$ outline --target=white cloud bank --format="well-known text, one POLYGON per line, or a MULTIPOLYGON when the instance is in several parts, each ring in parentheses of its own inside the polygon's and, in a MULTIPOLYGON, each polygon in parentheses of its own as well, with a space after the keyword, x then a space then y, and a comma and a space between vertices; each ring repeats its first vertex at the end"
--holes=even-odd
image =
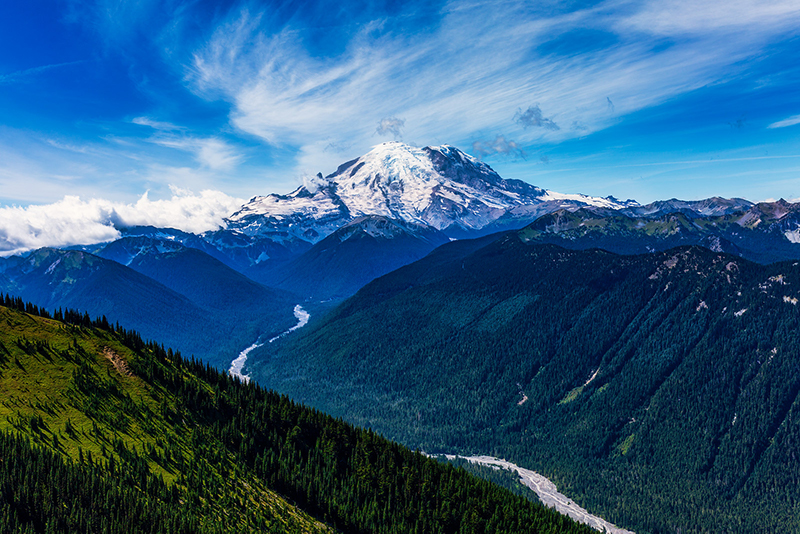
POLYGON ((67 196, 57 202, 47 205, 32 205, 25 207, 0 207, 0 256, 8 256, 43 247, 60 247, 72 245, 98 243, 113 240, 121 236, 116 227, 143 225, 172 228, 189 232, 198 233, 217 229, 224 225, 223 218, 229 215, 242 205, 243 200, 231 197, 219 191, 205 190, 198 194, 171 186, 172 198, 152 201, 145 192, 136 203, 130 204, 99 199, 83 200, 76 196, 67 196))

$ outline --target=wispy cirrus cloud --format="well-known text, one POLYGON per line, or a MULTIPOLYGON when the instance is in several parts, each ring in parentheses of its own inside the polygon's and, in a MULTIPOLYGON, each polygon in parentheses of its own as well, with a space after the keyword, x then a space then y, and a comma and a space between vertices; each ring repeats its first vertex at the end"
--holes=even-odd
MULTIPOLYGON (((757 125, 770 124, 770 154, 791 152, 794 113, 800 10, 797 0, 601 0, 594 2, 536 2, 468 0, 344 3, 333 10, 324 2, 230 0, 225 2, 168 1, 66 0, 19 30, 33 37, 16 48, 6 72, 0 72, 0 200, 7 202, 51 202, 68 194, 131 200, 148 188, 154 196, 165 195, 170 182, 195 190, 214 188, 239 196, 290 190, 305 176, 331 172, 343 161, 362 154, 382 135, 424 144, 452 143, 490 161, 502 175, 537 182, 577 163, 629 156, 661 158, 673 150, 713 158, 721 138, 732 135, 725 122, 746 112, 748 128, 734 128, 739 145, 757 146, 757 125), (52 38, 41 44, 34 36, 47 16, 52 38), (516 148, 538 156, 529 158, 508 157, 516 148), (546 167, 536 158, 545 151, 553 160, 546 167), (70 60, 91 57, 91 67, 70 60)), ((654 190, 604 191, 620 178, 586 180, 583 169, 541 186, 605 194, 652 197, 654 190)), ((631 175, 629 185, 647 182, 631 175)))
MULTIPOLYGON (((733 0, 729 2, 721 2, 717 0, 669 0, 661 2, 653 0, 639 4, 638 9, 625 16, 619 17, 617 25, 621 28, 668 36, 693 35, 706 35, 710 33, 738 33, 743 32, 749 37, 766 34, 771 35, 790 29, 798 21, 798 4, 792 0, 776 0, 768 2, 757 0, 733 0)), ((625 5, 622 1, 616 5, 625 5)))
POLYGON ((8 73, 0 73, 0 85, 5 85, 19 82, 26 81, 35 76, 46 72, 55 69, 78 65, 83 63, 86 61, 81 60, 75 61, 53 64, 39 66, 8 73))
POLYGON ((211 170, 226 171, 233 169, 243 159, 243 155, 238 153, 233 147, 221 139, 213 137, 207 138, 201 138, 188 136, 182 137, 168 137, 160 136, 151 138, 150 142, 163 146, 192 153, 200 164, 211 170))
POLYGON ((132 118, 131 122, 136 125, 145 126, 161 131, 176 131, 185 130, 185 128, 168 122, 160 121, 144 116, 132 118))
POLYGON ((782 128, 796 125, 800 123, 800 115, 795 115, 790 117, 789 117, 780 121, 774 122, 766 127, 770 129, 782 128))
POLYGON ((151 143, 166 147, 184 151, 193 154, 198 162, 206 168, 219 171, 227 171, 232 169, 243 160, 243 155, 237 152, 235 148, 223 140, 217 137, 199 137, 186 134, 177 134, 173 132, 185 130, 185 128, 166 122, 158 121, 145 117, 133 118, 132 123, 152 128, 158 131, 158 134, 147 139, 151 143))
POLYGON ((231 123, 240 130, 278 146, 296 145, 305 162, 315 161, 316 147, 346 140, 359 151, 370 146, 375 124, 387 117, 403 116, 409 126, 404 134, 419 141, 467 144, 481 132, 506 130, 523 146, 540 142, 558 142, 615 125, 621 116, 660 104, 685 93, 737 76, 737 64, 756 55, 779 34, 797 34, 800 27, 800 6, 791 0, 768 4, 745 0, 725 4, 715 1, 688 2, 683 0, 631 2, 609 1, 568 12, 530 9, 517 2, 500 3, 489 10, 481 3, 450 3, 439 11, 435 30, 409 38, 381 30, 381 21, 374 21, 352 36, 341 53, 332 57, 315 56, 304 44, 301 33, 289 26, 276 30, 265 24, 266 14, 245 8, 230 16, 194 54, 186 77, 191 90, 209 99, 222 99, 232 104, 231 123), (578 37, 585 28, 609 37, 602 46, 578 37), (516 131, 500 123, 498 117, 513 117, 518 110, 516 131), (553 117, 565 124, 579 124, 580 128, 559 128, 553 117), (522 112, 521 102, 540 102, 522 112), (549 117, 540 114, 547 108, 549 117))

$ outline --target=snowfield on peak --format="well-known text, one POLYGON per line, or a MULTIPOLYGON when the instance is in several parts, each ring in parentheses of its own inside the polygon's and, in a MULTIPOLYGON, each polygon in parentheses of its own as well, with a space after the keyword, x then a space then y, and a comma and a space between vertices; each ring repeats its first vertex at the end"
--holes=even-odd
POLYGON ((301 213, 317 218, 322 218, 337 213, 339 208, 323 190, 319 190, 311 194, 302 186, 288 195, 271 194, 267 196, 257 196, 253 198, 238 211, 231 215, 230 220, 240 220, 249 215, 265 215, 279 219, 292 216, 301 213))
POLYGON ((481 229, 512 209, 546 202, 559 201, 575 206, 586 205, 615 209, 636 205, 633 201, 619 202, 612 198, 596 198, 583 195, 564 195, 536 187, 523 181, 503 179, 486 164, 452 146, 413 147, 399 142, 387 142, 376 146, 363 156, 345 163, 327 177, 318 176, 318 189, 311 190, 304 186, 287 195, 272 194, 253 198, 228 219, 228 228, 250 235, 294 236, 315 243, 350 221, 365 216, 378 216, 442 230, 457 228, 468 231, 481 229))
POLYGON ((561 201, 566 200, 581 203, 590 206, 617 210, 630 207, 639 206, 638 203, 632 200, 620 201, 612 197, 593 197, 581 194, 564 194, 546 190, 544 195, 538 198, 542 201, 561 201))
POLYGON ((441 230, 455 223, 470 228, 480 228, 513 206, 530 202, 541 190, 528 185, 527 198, 514 190, 488 166, 452 147, 432 147, 418 148, 394 142, 379 145, 364 156, 342 167, 328 178, 337 184, 337 193, 353 216, 378 215, 410 222, 423 223, 441 230))

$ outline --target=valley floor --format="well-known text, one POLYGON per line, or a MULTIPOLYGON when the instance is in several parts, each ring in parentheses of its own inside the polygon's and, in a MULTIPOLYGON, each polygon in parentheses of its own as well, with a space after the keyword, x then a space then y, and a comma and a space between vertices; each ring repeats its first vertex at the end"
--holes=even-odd
POLYGON ((520 477, 520 482, 535 492, 544 505, 553 508, 559 512, 600 531, 604 530, 610 534, 635 534, 631 531, 620 528, 597 516, 593 515, 564 495, 558 492, 556 486, 549 479, 538 473, 518 466, 508 461, 488 456, 475 456, 467 457, 452 455, 444 455, 449 460, 460 458, 476 464, 515 471, 520 477))

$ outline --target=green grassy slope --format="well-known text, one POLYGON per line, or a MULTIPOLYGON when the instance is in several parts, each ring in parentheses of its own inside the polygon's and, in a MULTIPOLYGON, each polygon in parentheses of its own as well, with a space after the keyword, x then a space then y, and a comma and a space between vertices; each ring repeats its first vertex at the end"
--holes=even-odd
MULTIPOLYGON (((184 419, 181 407, 186 401, 165 384, 144 380, 137 376, 128 362, 142 356, 124 345, 117 335, 98 329, 69 325, 0 306, 0 389, 3 393, 0 405, 0 429, 28 436, 31 442, 82 464, 120 465, 120 475, 130 487, 147 485, 141 475, 142 470, 176 488, 181 495, 190 494, 196 497, 185 513, 201 530, 220 531, 264 527, 274 524, 282 530, 309 532, 326 530, 323 526, 267 488, 264 482, 240 467, 234 455, 211 439, 206 448, 196 448, 197 439, 203 440, 202 430, 184 419), (204 478, 202 491, 190 487, 195 477, 204 478)), ((196 382, 199 387, 207 387, 188 373, 182 373, 181 379, 196 382)))
MULTIPOLYGON (((136 333, 108 329, 77 314, 67 314, 72 325, 0 305, 0 453, 0 531, 78 532, 325 532, 331 528, 345 532, 592 532, 588 528, 459 470, 416 453, 251 384, 244 384, 194 360, 188 361, 154 343, 144 343, 136 333)), ((21 301, 4 301, 19 308, 21 301)))

